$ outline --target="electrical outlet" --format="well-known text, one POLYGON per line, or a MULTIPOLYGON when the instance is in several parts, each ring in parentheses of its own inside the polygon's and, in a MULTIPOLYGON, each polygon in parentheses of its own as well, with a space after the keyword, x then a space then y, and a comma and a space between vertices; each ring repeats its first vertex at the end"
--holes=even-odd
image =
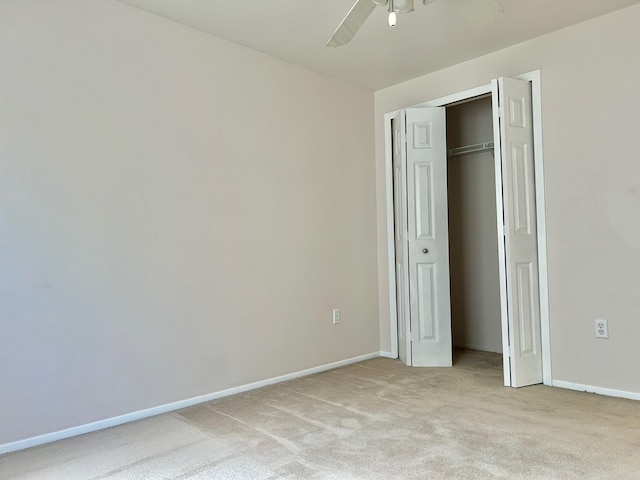
POLYGON ((608 324, 607 320, 601 319, 596 319, 595 322, 595 334, 596 338, 601 338, 608 339, 608 324))
POLYGON ((334 325, 342 323, 341 322, 341 313, 340 309, 336 308, 334 309, 333 310, 333 323, 334 325))

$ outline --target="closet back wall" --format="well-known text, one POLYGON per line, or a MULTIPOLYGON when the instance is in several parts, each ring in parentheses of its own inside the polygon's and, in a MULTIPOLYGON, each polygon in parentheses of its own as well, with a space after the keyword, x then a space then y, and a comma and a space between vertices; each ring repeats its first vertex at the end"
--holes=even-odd
MULTIPOLYGON (((452 328, 454 346, 502 353, 497 242, 495 181, 494 172, 494 158, 491 151, 486 151, 454 156, 448 158, 449 225, 452 328)), ((493 141, 491 97, 487 97, 447 108, 447 149, 493 141)))

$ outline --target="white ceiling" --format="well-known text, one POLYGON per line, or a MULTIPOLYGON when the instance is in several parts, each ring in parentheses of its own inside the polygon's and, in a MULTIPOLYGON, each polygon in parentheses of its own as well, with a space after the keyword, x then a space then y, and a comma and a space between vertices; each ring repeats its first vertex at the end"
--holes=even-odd
POLYGON ((120 0, 123 2, 211 34, 338 78, 376 90, 486 54, 521 42, 640 2, 640 0, 497 0, 506 10, 489 27, 476 28, 457 15, 441 0, 424 7, 419 0, 415 0, 415 12, 399 16, 398 26, 392 29, 387 26, 385 7, 378 7, 350 43, 338 48, 325 47, 325 43, 356 0, 120 0))

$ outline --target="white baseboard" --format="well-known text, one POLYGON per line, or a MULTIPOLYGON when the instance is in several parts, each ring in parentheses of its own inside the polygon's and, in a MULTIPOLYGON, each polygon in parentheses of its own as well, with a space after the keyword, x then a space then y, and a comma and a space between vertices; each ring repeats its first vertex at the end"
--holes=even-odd
POLYGON ((391 352, 383 351, 381 351, 380 354, 381 357, 393 359, 397 359, 398 357, 393 355, 391 352))
POLYGON ((556 387, 596 394, 607 396, 616 397, 634 400, 640 400, 640 393, 636 392, 631 392, 612 389, 592 386, 557 380, 553 380, 553 386, 556 387))
POLYGON ((298 378, 345 366, 367 360, 380 357, 383 352, 371 353, 328 364, 252 383, 188 399, 130 413, 42 435, 0 445, 0 455, 84 434, 170 412, 196 405, 202 403, 298 378))

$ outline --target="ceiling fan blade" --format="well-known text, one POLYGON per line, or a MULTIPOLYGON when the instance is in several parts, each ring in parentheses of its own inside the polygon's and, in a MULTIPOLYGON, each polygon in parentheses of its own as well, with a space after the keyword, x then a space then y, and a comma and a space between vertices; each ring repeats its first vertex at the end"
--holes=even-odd
POLYGON ((504 7, 494 0, 445 0, 448 6, 459 15, 477 27, 483 27, 493 22, 500 14, 504 12, 504 7))
POLYGON ((351 40, 359 29, 375 8, 378 5, 372 0, 357 0, 354 5, 338 27, 325 46, 332 47, 337 47, 345 44, 351 41, 351 40))

